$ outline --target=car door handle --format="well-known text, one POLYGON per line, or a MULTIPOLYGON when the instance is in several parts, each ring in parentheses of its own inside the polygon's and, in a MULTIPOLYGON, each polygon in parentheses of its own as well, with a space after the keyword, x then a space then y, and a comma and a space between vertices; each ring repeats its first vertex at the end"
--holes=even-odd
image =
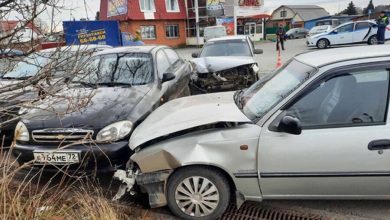
POLYGON ((379 150, 383 150, 390 149, 390 140, 388 139, 383 139, 381 140, 375 140, 370 142, 368 146, 368 149, 372 151, 379 150))

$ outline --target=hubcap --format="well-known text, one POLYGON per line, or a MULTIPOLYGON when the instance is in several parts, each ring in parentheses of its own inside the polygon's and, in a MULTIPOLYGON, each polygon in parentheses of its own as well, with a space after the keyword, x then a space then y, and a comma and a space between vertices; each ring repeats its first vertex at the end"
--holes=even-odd
POLYGON ((199 217, 207 216, 211 214, 217 207, 219 203, 219 193, 217 188, 211 181, 203 177, 195 176, 184 179, 177 187, 175 193, 175 197, 176 203, 182 211, 186 214, 190 216, 199 217))
POLYGON ((319 43, 319 47, 322 48, 324 48, 326 46, 326 42, 323 40, 322 39, 319 43))
POLYGON ((372 39, 371 37, 371 44, 374 45, 378 43, 377 38, 373 37, 372 39))

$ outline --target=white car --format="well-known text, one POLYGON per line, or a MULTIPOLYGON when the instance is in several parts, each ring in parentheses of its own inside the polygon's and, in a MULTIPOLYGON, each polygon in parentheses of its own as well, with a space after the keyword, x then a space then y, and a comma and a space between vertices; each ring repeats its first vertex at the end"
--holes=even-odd
MULTIPOLYGON (((324 49, 330 46, 334 45, 357 44, 362 43, 366 43, 370 45, 377 44, 377 39, 376 35, 377 31, 377 26, 375 22, 371 21, 360 21, 356 22, 349 22, 341 25, 332 30, 325 33, 319 34, 312 36, 307 39, 307 45, 310 47, 316 47, 320 49, 324 49)), ((390 39, 390 31, 386 31, 386 39, 390 39)))

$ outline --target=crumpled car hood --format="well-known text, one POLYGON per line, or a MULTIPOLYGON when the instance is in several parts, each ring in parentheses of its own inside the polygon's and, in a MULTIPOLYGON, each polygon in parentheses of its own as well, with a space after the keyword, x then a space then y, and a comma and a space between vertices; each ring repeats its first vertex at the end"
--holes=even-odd
POLYGON ((252 58, 254 57, 204 57, 202 58, 197 58, 190 61, 195 65, 193 65, 197 73, 208 73, 217 72, 219 71, 231 69, 236 67, 246 65, 258 63, 252 58))
POLYGON ((137 127, 131 136, 129 145, 132 150, 147 142, 170 134, 204 125, 214 124, 220 122, 230 122, 247 123, 251 122, 240 110, 233 101, 234 92, 227 92, 225 93, 218 93, 194 96, 177 99, 169 102, 165 104, 156 110, 147 117, 146 120, 137 127))

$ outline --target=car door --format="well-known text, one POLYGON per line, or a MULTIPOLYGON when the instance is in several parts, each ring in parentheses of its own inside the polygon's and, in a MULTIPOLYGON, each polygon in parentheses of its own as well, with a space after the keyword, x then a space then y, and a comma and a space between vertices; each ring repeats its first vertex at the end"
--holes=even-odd
POLYGON ((355 29, 353 35, 353 41, 354 43, 367 42, 369 37, 372 35, 370 35, 371 31, 372 27, 371 27, 370 23, 366 22, 358 22, 357 24, 356 22, 355 29))
POLYGON ((171 65, 169 69, 167 71, 171 72, 175 75, 175 79, 166 83, 170 84, 169 85, 169 94, 165 95, 167 96, 169 100, 185 96, 187 96, 190 94, 188 85, 189 85, 190 74, 191 72, 189 64, 181 59, 175 51, 171 49, 168 48, 164 49, 164 50, 171 65))
POLYGON ((344 25, 336 29, 336 31, 331 32, 328 36, 329 42, 330 40, 331 45, 346 44, 352 43, 352 39, 354 28, 354 23, 351 23, 344 25))
POLYGON ((386 121, 389 96, 389 65, 382 64, 364 68, 360 66, 332 72, 305 89, 295 98, 281 109, 264 125, 260 136, 259 147, 259 160, 260 184, 261 190, 265 199, 276 198, 339 198, 350 199, 362 197, 369 198, 389 198, 390 194, 390 129, 390 125, 386 121), (277 126, 286 115, 299 119, 303 129, 301 135, 295 135, 280 131, 277 126))

